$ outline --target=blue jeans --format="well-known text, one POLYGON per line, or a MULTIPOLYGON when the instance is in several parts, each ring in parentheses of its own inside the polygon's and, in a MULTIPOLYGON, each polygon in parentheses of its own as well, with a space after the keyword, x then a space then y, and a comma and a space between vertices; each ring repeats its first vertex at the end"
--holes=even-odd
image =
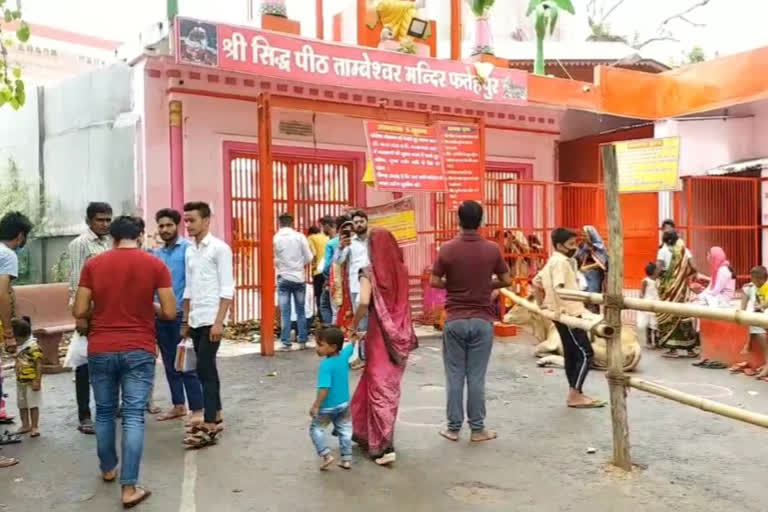
POLYGON ((338 437, 339 441, 341 458, 344 461, 351 461, 352 453, 352 434, 353 430, 350 412, 349 403, 344 403, 332 408, 320 409, 317 416, 311 422, 309 430, 310 437, 316 449, 318 455, 322 457, 329 454, 330 450, 325 441, 325 431, 328 426, 333 424, 333 435, 338 437))
POLYGON ((189 411, 203 411, 202 387, 197 373, 193 371, 183 373, 176 370, 175 365, 176 348, 180 341, 180 334, 181 320, 178 318, 172 321, 156 320, 156 333, 158 345, 160 350, 171 395, 173 406, 184 406, 188 400, 189 411))
POLYGON ((322 323, 326 325, 331 325, 333 321, 333 312, 331 304, 330 291, 326 286, 322 292, 320 304, 320 314, 322 323))
POLYGON ((290 346, 291 320, 291 303, 292 299, 295 306, 295 310, 297 319, 297 337, 300 344, 306 343, 308 339, 307 321, 305 311, 306 283, 302 282, 300 283, 287 280, 282 278, 278 278, 278 302, 281 312, 281 342, 286 346, 290 346))
POLYGON ((96 406, 96 417, 95 428, 97 439, 97 451, 102 473, 113 471, 117 467, 118 461, 115 444, 115 420, 120 395, 122 391, 122 441, 121 446, 122 464, 120 472, 120 485, 135 485, 138 480, 139 469, 144 445, 145 421, 144 414, 154 380, 155 364, 155 356, 147 351, 138 350, 134 351, 98 354, 89 356, 89 370, 96 406))
MULTIPOLYGON (((359 305, 359 293, 350 292, 350 295, 354 314, 357 309, 359 305)), ((364 332, 368 331, 368 315, 366 314, 361 320, 358 326, 359 331, 364 332)), ((359 345, 359 355, 361 360, 365 360, 365 340, 360 340, 359 345)))

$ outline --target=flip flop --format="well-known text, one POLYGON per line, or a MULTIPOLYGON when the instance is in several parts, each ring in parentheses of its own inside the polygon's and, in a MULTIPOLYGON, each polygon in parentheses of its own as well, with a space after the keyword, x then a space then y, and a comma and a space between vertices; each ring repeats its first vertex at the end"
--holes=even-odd
POLYGON ((22 442, 22 438, 23 434, 13 434, 7 431, 5 431, 0 438, 0 445, 4 445, 17 444, 22 442))
POLYGON ((700 367, 706 364, 711 360, 708 359, 701 359, 700 361, 693 363, 692 362, 692 366, 700 367))
POLYGON ((661 357, 673 359, 675 358, 679 358, 682 356, 678 355, 680 354, 667 352, 661 355, 663 356, 661 357))
POLYGON ((751 368, 744 368, 743 370, 743 374, 751 377, 757 375, 758 371, 751 368))
POLYGON ((728 368, 731 373, 738 373, 745 370, 748 366, 748 362, 739 362, 728 368))
POLYGON ((133 508, 144 501, 152 495, 151 491, 142 488, 136 487, 144 493, 138 498, 132 501, 127 502, 123 502, 123 508, 128 509, 133 508))
POLYGON ((167 421, 179 418, 186 416, 187 413, 171 413, 169 410, 168 412, 162 413, 157 416, 156 419, 157 422, 167 421))
POLYGON ((607 403, 601 400, 594 400, 587 404, 568 405, 568 407, 578 409, 604 408, 607 403))
POLYGON ((458 442, 459 440, 459 436, 458 432, 455 432, 447 430, 440 430, 439 435, 448 440, 454 442, 458 442))
POLYGON ((18 459, 11 457, 0 456, 0 468, 4 468, 11 467, 19 463, 19 459, 18 459))
POLYGON ((0 418, 0 424, 6 425, 15 423, 15 418, 13 417, 2 417, 4 418, 0 418))
POLYGON ((31 439, 32 438, 36 438, 41 436, 41 433, 39 432, 34 432, 30 434, 31 439))
POLYGON ((727 367, 724 363, 717 361, 711 361, 706 364, 701 366, 701 368, 712 369, 726 369, 727 367))

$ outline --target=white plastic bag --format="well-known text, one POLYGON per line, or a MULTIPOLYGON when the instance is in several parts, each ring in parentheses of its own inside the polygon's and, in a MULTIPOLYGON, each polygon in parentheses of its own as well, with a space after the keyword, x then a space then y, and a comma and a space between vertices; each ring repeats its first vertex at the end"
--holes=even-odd
POLYGON ((88 363, 88 344, 87 337, 84 336, 75 331, 72 336, 64 361, 63 367, 75 369, 88 363))
POLYGON ((194 344, 191 338, 184 338, 177 346, 175 362, 175 369, 180 372, 185 373, 197 370, 196 369, 196 353, 194 349, 194 344))

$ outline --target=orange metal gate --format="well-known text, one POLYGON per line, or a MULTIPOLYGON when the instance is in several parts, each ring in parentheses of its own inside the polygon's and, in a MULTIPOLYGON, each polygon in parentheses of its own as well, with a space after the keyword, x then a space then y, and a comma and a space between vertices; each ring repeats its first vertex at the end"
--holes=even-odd
POLYGON ((753 266, 761 264, 761 217, 760 178, 724 176, 708 176, 704 177, 683 177, 683 190, 675 194, 675 217, 699 272, 709 275, 710 271, 706 258, 708 250, 715 245, 723 248, 737 275, 738 284, 743 286, 749 279, 749 271, 753 266))
MULTIPOLYGON (((273 156, 274 198, 274 218, 285 211, 294 214, 296 230, 306 233, 309 226, 314 225, 325 215, 337 216, 354 204, 354 162, 322 158, 273 156)), ((236 322, 260 318, 261 282, 258 274, 259 252, 259 235, 258 218, 260 214, 259 173, 258 155, 247 152, 229 153, 228 171, 231 196, 231 228, 236 290, 233 315, 236 322)))

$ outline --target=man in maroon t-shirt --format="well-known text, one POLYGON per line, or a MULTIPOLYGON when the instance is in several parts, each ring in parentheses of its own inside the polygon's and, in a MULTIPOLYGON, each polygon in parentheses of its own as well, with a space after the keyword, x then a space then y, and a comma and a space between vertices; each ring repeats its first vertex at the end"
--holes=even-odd
POLYGON ((511 282, 509 271, 498 245, 483 238, 478 232, 483 216, 483 210, 479 203, 465 200, 459 207, 458 214, 461 231, 460 236, 441 247, 438 258, 432 270, 431 286, 447 290, 446 311, 447 315, 444 331, 444 346, 443 351, 447 385, 447 429, 440 432, 442 436, 452 441, 457 441, 464 419, 463 397, 465 380, 467 385, 467 415, 472 433, 471 440, 476 442, 496 439, 497 433, 485 429, 485 379, 493 342, 493 323, 494 319, 491 295, 493 290, 509 286, 511 282))
POLYGON ((122 464, 120 472, 120 481, 122 485, 122 501, 125 506, 134 506, 148 497, 151 492, 136 486, 144 443, 144 411, 148 401, 154 379, 156 342, 154 297, 156 292, 160 303, 160 318, 170 320, 176 317, 176 305, 169 272, 162 261, 139 248, 138 240, 143 229, 143 222, 135 217, 124 216, 115 219, 110 228, 115 248, 89 259, 82 270, 72 313, 77 319, 89 319, 88 352, 90 378, 96 405, 96 422, 97 450, 104 481, 114 481, 117 475, 118 459, 115 446, 115 417, 118 407, 118 398, 122 393, 122 464))

